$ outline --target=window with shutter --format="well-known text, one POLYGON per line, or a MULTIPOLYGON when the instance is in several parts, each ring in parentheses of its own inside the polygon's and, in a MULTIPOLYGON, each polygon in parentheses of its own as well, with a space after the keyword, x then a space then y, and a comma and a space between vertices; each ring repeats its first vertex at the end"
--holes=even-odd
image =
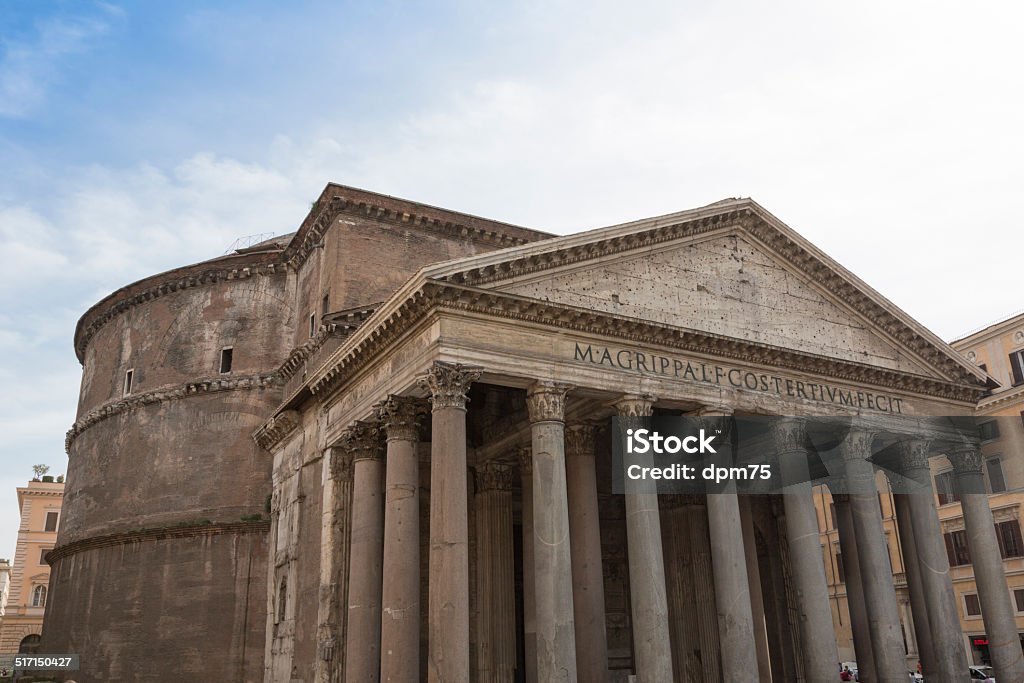
POLYGON ((962 566, 970 564, 970 556, 967 543, 966 533, 964 529, 944 534, 944 539, 946 547, 949 563, 951 567, 962 566))
POLYGON ((935 476, 935 487, 938 497, 938 502, 940 506, 956 502, 960 500, 959 495, 955 487, 952 470, 946 472, 940 473, 935 476))
POLYGON ((1022 539, 1020 527, 1018 520, 1010 520, 1003 522, 997 523, 995 527, 1001 555, 1003 559, 1020 557, 1024 556, 1024 539, 1022 539))
POLYGON ((1015 351, 1009 355, 1009 358, 1011 369, 1013 387, 1024 383, 1024 350, 1019 351, 1015 351))

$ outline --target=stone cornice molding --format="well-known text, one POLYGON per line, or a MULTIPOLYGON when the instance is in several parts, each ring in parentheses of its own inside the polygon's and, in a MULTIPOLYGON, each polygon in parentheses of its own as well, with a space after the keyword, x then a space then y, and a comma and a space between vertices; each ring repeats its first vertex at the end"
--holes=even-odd
POLYGON ((304 343, 293 349, 277 371, 281 381, 288 381, 324 344, 330 338, 346 338, 375 311, 375 307, 362 307, 329 315, 325 321, 321 323, 315 335, 304 343))
POLYGON ((424 376, 418 378, 418 383, 430 392, 429 400, 433 410, 448 408, 465 409, 468 399, 467 395, 471 385, 481 377, 482 369, 478 367, 439 361, 435 361, 424 376))
POLYGON ((284 273, 279 263, 280 249, 271 251, 234 255, 176 269, 144 279, 115 291, 89 309, 78 321, 75 334, 75 351, 80 362, 84 362, 84 354, 89 342, 100 328, 113 318, 139 305, 178 291, 214 284, 223 281, 245 279, 256 276, 270 276, 284 273))
POLYGON ((424 415, 429 411, 424 400, 412 397, 390 396, 375 407, 376 416, 386 435, 387 440, 401 440, 415 442, 419 442, 419 427, 424 415))
POLYGON ((564 421, 566 400, 568 392, 572 389, 571 385, 546 381, 538 381, 530 385, 527 390, 527 404, 530 422, 535 423, 549 421, 555 421, 560 422, 564 421))
POLYGON ((198 380, 171 387, 166 387, 113 400, 99 406, 77 420, 67 432, 65 440, 65 451, 71 456, 71 448, 75 439, 88 428, 110 417, 145 406, 170 400, 175 400, 212 393, 227 391, 261 389, 277 387, 279 383, 274 373, 250 376, 226 378, 222 376, 198 380))
POLYGON ((704 332, 671 326, 489 290, 450 285, 438 282, 411 282, 406 289, 407 296, 391 302, 374 313, 361 330, 344 343, 309 380, 310 391, 315 395, 328 393, 364 367, 366 362, 433 310, 475 313, 518 321, 558 326, 560 330, 615 337, 641 345, 650 344, 741 363, 781 368, 862 385, 868 385, 975 404, 986 391, 983 387, 944 381, 932 378, 704 332))
POLYGON ((874 326, 934 367, 941 368, 953 381, 966 383, 985 381, 980 370, 968 363, 956 353, 944 351, 946 344, 927 329, 906 317, 903 312, 862 281, 808 242, 752 200, 727 200, 707 207, 619 226, 601 229, 527 246, 509 255, 485 255, 463 259, 431 269, 431 274, 437 279, 459 284, 478 286, 637 249, 648 249, 659 244, 728 228, 737 228, 753 237, 812 281, 866 318, 874 326))
POLYGON ((422 205, 369 192, 337 186, 328 186, 305 221, 284 251, 284 261, 291 268, 300 268, 337 218, 343 215, 356 216, 407 228, 413 228, 442 235, 487 244, 500 249, 525 244, 531 241, 528 237, 543 239, 549 235, 540 232, 422 205))
POLYGON ((296 410, 286 410, 278 413, 253 433, 253 438, 257 444, 266 451, 270 451, 296 429, 301 422, 301 417, 296 410))
POLYGON ((181 525, 121 532, 83 539, 59 546, 48 552, 45 559, 51 566, 61 559, 84 551, 141 542, 230 534, 268 533, 271 521, 264 519, 255 521, 181 525))
POLYGON ((1010 404, 1019 403, 1022 410, 1024 410, 1024 383, 1008 390, 1001 391, 983 399, 979 403, 977 409, 977 414, 989 415, 988 411, 1007 406, 1010 404))
POLYGON ((492 460, 481 464, 475 468, 477 492, 494 491, 511 492, 515 478, 515 468, 510 464, 498 461, 492 460))

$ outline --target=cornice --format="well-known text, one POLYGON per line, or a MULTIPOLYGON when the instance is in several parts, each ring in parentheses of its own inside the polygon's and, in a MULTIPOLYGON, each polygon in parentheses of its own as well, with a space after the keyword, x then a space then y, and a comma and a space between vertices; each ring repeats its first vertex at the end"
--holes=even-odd
POLYGON ((545 325, 556 325, 559 329, 597 335, 609 335, 639 344, 656 344, 687 352, 809 373, 853 383, 907 391, 916 394, 976 404, 985 389, 976 385, 955 383, 883 368, 811 354, 705 332, 675 327, 489 290, 427 280, 387 310, 381 310, 373 328, 353 338, 350 345, 342 347, 310 381, 310 391, 315 395, 326 395, 365 365, 367 361, 396 339, 430 310, 462 311, 545 325))
POLYGON ((176 386, 162 388, 110 401, 94 409, 77 420, 67 432, 65 440, 65 450, 70 457, 73 442, 79 435, 92 426, 113 416, 134 410, 141 407, 169 400, 181 399, 211 393, 240 390, 261 389, 278 386, 280 383, 275 372, 244 377, 225 378, 221 376, 193 381, 176 386))
POLYGON ((978 404, 977 411, 980 414, 987 414, 987 411, 1004 407, 1010 404, 1017 403, 1021 404, 1022 409, 1024 409, 1024 385, 1019 385, 1006 391, 1000 392, 984 399, 978 404))
POLYGON ((253 433, 253 439, 262 448, 269 451, 297 428, 300 423, 300 416, 295 410, 286 410, 278 413, 253 433))
POLYGON ((93 537, 72 542, 55 548, 46 554, 45 559, 51 567, 59 560, 84 551, 141 542, 229 534, 268 533, 270 528, 270 520, 256 520, 254 521, 221 523, 193 524, 136 530, 93 537))
POLYGON ((344 311, 328 315, 321 324, 315 336, 293 350, 278 369, 277 374, 282 382, 288 381, 330 337, 346 338, 366 320, 374 311, 379 304, 344 311))
POLYGON ((120 289, 105 298, 88 310, 78 322, 75 335, 75 351, 80 362, 84 361, 84 354, 89 342, 100 328, 115 317, 139 305, 178 291, 217 283, 223 281, 245 279, 256 276, 273 275, 283 272, 277 262, 280 257, 280 251, 269 251, 252 254, 241 254, 180 268, 147 278, 120 289))
POLYGON ((479 286, 634 250, 648 248, 682 238, 690 238, 718 230, 735 227, 748 233, 811 280, 862 315, 876 327, 957 382, 977 381, 977 377, 960 362, 941 350, 942 341, 910 326, 892 310, 878 301, 879 295, 822 254, 818 254, 801 244, 772 217, 764 215, 756 204, 749 202, 732 202, 719 213, 698 212, 695 216, 683 216, 681 221, 655 222, 652 227, 588 241, 558 240, 566 246, 545 251, 542 244, 518 257, 509 254, 508 260, 472 259, 461 270, 457 261, 448 272, 438 273, 438 279, 456 284, 479 286))
POLYGON ((343 214, 361 217, 402 227, 414 228, 443 235, 487 244, 499 249, 525 244, 533 240, 509 233, 518 231, 543 240, 548 234, 490 221, 359 190, 329 186, 284 252, 284 261, 289 267, 297 269, 302 265, 336 219, 343 214), (339 193, 326 197, 332 190, 339 193), (447 214, 448 218, 440 217, 447 214))

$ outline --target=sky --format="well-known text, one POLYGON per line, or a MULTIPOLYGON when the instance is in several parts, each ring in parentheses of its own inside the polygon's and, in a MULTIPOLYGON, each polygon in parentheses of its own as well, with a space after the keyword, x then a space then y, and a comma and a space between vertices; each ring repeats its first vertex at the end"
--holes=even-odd
POLYGON ((0 557, 13 557, 18 519, 15 487, 26 483, 36 462, 65 473, 64 434, 74 420, 81 370, 71 345, 75 322, 88 307, 118 287, 155 272, 221 255, 241 236, 294 231, 327 182, 333 181, 552 232, 567 233, 703 205, 727 197, 751 197, 946 340, 1024 310, 1020 274, 1024 242, 1014 204, 1024 184, 1024 41, 1019 40, 1024 4, 909 0, 824 3, 819 0, 612 2, 442 0, 438 2, 135 2, 1 0, 0 11, 0 447, 0 557))

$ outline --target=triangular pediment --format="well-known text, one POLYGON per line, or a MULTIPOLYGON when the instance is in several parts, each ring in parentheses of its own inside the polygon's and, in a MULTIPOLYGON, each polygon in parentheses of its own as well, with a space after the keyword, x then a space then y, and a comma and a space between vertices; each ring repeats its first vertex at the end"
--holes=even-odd
POLYGON ((700 209, 544 241, 429 267, 423 272, 427 278, 500 291, 512 295, 666 325, 766 346, 960 384, 983 385, 986 378, 941 340, 751 200, 727 200, 700 209))

